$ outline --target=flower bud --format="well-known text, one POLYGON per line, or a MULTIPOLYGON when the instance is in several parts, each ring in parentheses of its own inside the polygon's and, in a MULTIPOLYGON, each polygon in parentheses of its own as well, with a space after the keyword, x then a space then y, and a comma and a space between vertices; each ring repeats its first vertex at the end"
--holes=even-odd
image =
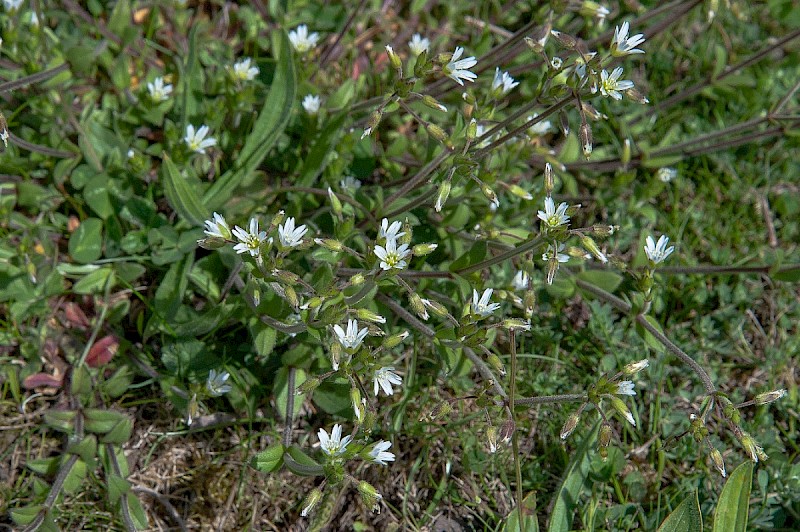
POLYGON ((729 421, 735 425, 739 425, 741 421, 741 415, 737 408, 733 404, 727 397, 720 395, 717 398, 721 405, 723 414, 729 421))
POLYGON ((423 104, 430 108, 438 110, 443 112, 447 112, 447 108, 436 100, 435 98, 429 95, 425 95, 422 100, 423 104))
POLYGON ((383 497, 375 489, 372 485, 365 481, 360 481, 358 484, 357 489, 362 498, 363 503, 374 512, 379 511, 379 504, 383 497))
POLYGON ((313 511, 316 506, 322 498, 322 491, 317 488, 314 488, 305 499, 303 503, 303 509, 301 513, 301 517, 307 517, 309 513, 313 511))
POLYGON ((551 30, 550 34, 563 46, 569 49, 574 49, 578 42, 576 38, 562 32, 555 30, 551 30))
POLYGON ((531 323, 518 318, 508 318, 503 321, 503 327, 512 330, 519 331, 517 330, 526 331, 531 331, 531 323))
POLYGON ((786 388, 760 394, 756 396, 754 401, 756 405, 763 405, 771 403, 783 397, 787 392, 786 388))
POLYGON ((315 296, 308 300, 307 305, 306 303, 307 308, 314 309, 318 308, 324 303, 324 299, 318 296, 315 296))
POLYGON ((311 377, 307 379, 301 384, 297 388, 295 394, 298 395, 305 394, 309 393, 313 391, 321 384, 321 380, 317 377, 311 377))
POLYGON ((331 207, 333 212, 337 217, 341 217, 343 208, 341 202, 337 196, 329 186, 328 188, 328 193, 329 199, 331 203, 331 207))
POLYGON ((600 19, 604 19, 609 13, 608 9, 598 3, 594 1, 588 0, 584 0, 581 5, 579 12, 581 15, 600 19))
POLYGON ((721 452, 715 448, 711 449, 710 456, 715 467, 720 473, 723 478, 727 477, 724 461, 721 452))
POLYGON ((544 174, 544 184, 545 192, 548 197, 551 196, 555 186, 552 166, 548 161, 545 165, 544 174))
POLYGON ((279 210, 271 219, 269 227, 266 232, 269 234, 273 232, 285 219, 285 210, 279 210))
POLYGON ((356 387, 352 387, 350 391, 350 396, 351 402, 356 419, 360 422, 364 418, 365 410, 362 401, 361 395, 359 389, 356 387))
POLYGON ((333 239, 327 239, 315 238, 314 241, 317 245, 319 245, 333 252, 340 252, 344 249, 342 243, 337 240, 333 239))
POLYGON ((215 237, 208 237, 201 239, 197 240, 197 245, 202 248, 208 250, 215 250, 220 248, 226 245, 227 241, 223 238, 218 237, 214 236, 215 237))
POLYGON ((525 294, 523 299, 525 310, 524 310, 526 318, 530 319, 533 315, 536 303, 536 293, 532 290, 528 290, 525 294))
POLYGON ((428 67, 428 53, 427 49, 421 52, 417 57, 414 67, 414 76, 420 78, 424 77, 427 73, 428 67))
POLYGON ((552 285, 555 276, 558 270, 559 266, 559 262, 557 258, 557 253, 553 253, 553 256, 548 259, 547 266, 547 271, 546 282, 548 285, 552 285))
POLYGON ((580 127, 579 132, 582 148, 583 154, 587 161, 590 157, 593 149, 593 141, 591 128, 587 122, 583 122, 580 127))
POLYGON ((429 412, 427 416, 423 416, 419 421, 423 421, 426 417, 431 420, 441 417, 448 416, 452 411, 452 404, 448 401, 443 401, 438 404, 429 412))
POLYGON ((478 127, 477 126, 477 122, 473 117, 470 121, 467 127, 466 134, 467 140, 471 142, 477 138, 478 127))
POLYGON ((429 316, 421 297, 416 293, 409 293, 409 302, 412 309, 420 318, 424 320, 428 320, 429 316))
POLYGON ((284 283, 293 285, 300 281, 300 277, 294 273, 284 270, 273 269, 270 273, 273 276, 278 279, 284 283))
POLYGON ((568 114, 563 109, 559 111, 559 116, 560 128, 564 137, 568 136, 571 129, 570 127, 568 114))
POLYGON ((398 72, 399 77, 403 78, 402 66, 402 62, 400 57, 395 53, 393 49, 390 45, 386 45, 385 47, 390 63, 398 72))
POLYGON ((297 293, 293 287, 288 285, 283 285, 283 293, 286 301, 296 310, 299 306, 299 299, 297 293))
POLYGON ((383 108, 379 108, 372 113, 367 123, 367 126, 362 134, 361 139, 365 138, 365 137, 370 135, 374 129, 378 126, 382 118, 383 108))
POLYGON ((516 429, 516 426, 512 418, 508 418, 501 424, 499 429, 498 436, 499 440, 505 443, 509 443, 511 440, 516 429))
POLYGON ((597 236, 601 238, 605 238, 614 234, 618 230, 619 226, 595 224, 592 228, 592 233, 597 236))
POLYGON ((448 178, 447 180, 442 182, 439 187, 437 198, 435 205, 435 211, 440 213, 449 196, 451 189, 451 182, 448 178))
POLYGON ((360 308, 356 310, 356 315, 359 320, 375 323, 386 324, 386 319, 382 316, 368 309, 364 308, 360 308))
POLYGON ((338 371, 343 351, 343 346, 337 341, 333 341, 330 346, 330 354, 332 363, 332 367, 334 371, 338 371))
POLYGON ((481 190, 485 197, 493 204, 497 207, 499 207, 499 200, 496 194, 491 187, 490 187, 485 183, 481 183, 481 190))
POLYGON ((626 138, 623 143, 623 148, 621 157, 621 161, 624 167, 628 167, 626 166, 630 163, 631 157, 631 144, 630 139, 626 138))
POLYGON ((606 255, 601 251, 594 240, 590 237, 582 233, 580 240, 583 247, 592 254, 596 258, 604 264, 608 262, 606 255))
POLYGON ((763 461, 769 458, 768 457, 761 447, 751 435, 744 431, 742 431, 737 435, 743 447, 750 457, 751 461, 757 463, 759 459, 763 461))
POLYGON ((507 185, 508 190, 514 195, 522 199, 527 200, 532 200, 533 196, 528 192, 524 189, 518 185, 513 184, 508 186, 507 185))
POLYGON ((604 114, 598 111, 595 107, 588 103, 582 101, 581 105, 583 112, 593 120, 608 119, 607 115, 604 114))
POLYGON ((614 396, 610 398, 611 406, 634 427, 636 426, 635 419, 626 405, 623 400, 618 397, 614 396))
POLYGON ((574 431, 579 423, 580 417, 579 412, 573 412, 567 419, 563 426, 561 430, 560 437, 563 440, 567 439, 574 431))
POLYGON ((497 449, 497 440, 498 432, 496 427, 490 425, 486 431, 486 437, 489 447, 490 453, 495 453, 497 449))
POLYGON ((426 124, 426 129, 431 136, 437 140, 444 143, 449 140, 447 135, 445 131, 438 125, 431 123, 426 124))
POLYGON ((625 92, 629 98, 635 102, 643 105, 649 103, 649 99, 645 96, 638 90, 636 88, 632 88, 625 91, 625 92))
POLYGON ((386 338, 383 343, 383 347, 386 349, 390 349, 397 346, 405 340, 409 335, 408 331, 403 331, 405 332, 393 335, 386 338))
POLYGON ((598 440, 599 453, 604 462, 607 458, 608 454, 608 447, 610 444, 612 437, 612 429, 609 423, 603 423, 599 431, 598 440))
POLYGON ((423 243, 425 244, 420 244, 413 246, 412 251, 414 256, 425 256, 431 253, 438 248, 438 244, 430 243, 423 243))
POLYGON ((497 372, 502 375, 506 375, 506 371, 504 366, 502 362, 499 357, 495 353, 490 353, 487 357, 487 361, 490 366, 497 372))
POLYGON ((359 286, 365 282, 365 278, 364 274, 360 273, 359 273, 352 276, 349 281, 352 286, 359 286))
POLYGON ((422 299, 423 304, 428 308, 436 315, 440 317, 446 317, 449 313, 446 308, 439 302, 427 299, 422 299))
POLYGON ((642 360, 635 362, 627 364, 623 369, 623 373, 627 375, 633 375, 649 367, 649 359, 642 359, 642 360))

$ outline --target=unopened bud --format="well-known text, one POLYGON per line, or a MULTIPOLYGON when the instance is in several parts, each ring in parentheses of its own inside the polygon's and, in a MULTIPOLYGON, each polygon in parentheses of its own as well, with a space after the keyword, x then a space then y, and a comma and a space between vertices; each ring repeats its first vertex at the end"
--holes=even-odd
POLYGON ((284 270, 273 269, 271 272, 272 275, 281 281, 288 284, 295 284, 299 282, 300 278, 297 274, 284 270))
POLYGON ((587 116, 593 120, 605 119, 609 118, 606 115, 598 111, 595 107, 588 103, 582 101, 581 106, 584 112, 587 116))
POLYGON ((337 217, 341 217, 342 213, 342 204, 337 196, 329 186, 328 188, 328 194, 332 209, 333 212, 337 217))
POLYGON ((491 203, 495 205, 495 207, 499 207, 499 200, 496 194, 492 188, 485 183, 481 183, 481 190, 484 195, 491 203))
POLYGON ((384 340, 383 345, 384 349, 390 349, 397 346, 405 340, 409 335, 408 331, 403 331, 405 332, 389 336, 384 340))
POLYGON ((618 397, 612 396, 610 399, 613 408, 623 417, 634 427, 637 425, 634 418, 624 401, 618 397))
POLYGON ((372 485, 365 481, 360 481, 358 484, 357 489, 362 498, 363 503, 374 512, 379 511, 379 504, 383 497, 375 489, 372 485))
POLYGON ((430 108, 438 110, 443 112, 447 112, 447 108, 436 100, 435 98, 429 95, 425 95, 422 100, 424 104, 430 108))
POLYGON ((649 367, 649 359, 644 359, 639 361, 627 364, 623 369, 623 373, 627 375, 633 375, 649 367))
POLYGON ((583 154, 587 161, 590 157, 593 149, 593 143, 592 132, 591 128, 587 122, 583 122, 580 127, 579 132, 582 148, 583 154))
POLYGON ((430 243, 424 243, 413 246, 412 251, 414 256, 425 256, 431 253, 438 248, 438 244, 430 243))
POLYGON ((331 357, 332 367, 334 371, 338 371, 343 351, 343 347, 338 341, 334 341, 330 346, 330 353, 331 357))
POLYGON ((545 163, 544 176, 544 184, 545 192, 548 197, 552 194, 555 185, 552 166, 549 162, 545 163))
POLYGON ((371 114, 364 132, 361 137, 362 139, 367 136, 369 136, 372 132, 379 124, 382 118, 383 108, 381 108, 376 110, 371 114))
POLYGON ((417 56, 416 61, 414 67, 414 76, 420 78, 425 77, 427 69, 428 57, 428 52, 426 48, 417 56))
POLYGON ((516 425, 512 419, 508 418, 501 424, 498 433, 498 437, 501 442, 506 443, 510 442, 516 429, 516 425))
POLYGON ((503 321, 503 327, 504 327, 510 330, 519 331, 531 331, 531 326, 530 322, 517 318, 508 318, 503 321))
POLYGON ((618 226, 597 224, 597 225, 592 226, 592 233, 597 236, 601 238, 605 238, 614 234, 618 228, 618 226))
POLYGON ((360 308, 356 310, 357 319, 365 321, 375 323, 386 324, 386 319, 382 316, 368 309, 364 308, 360 308))
POLYGON ((398 238, 398 244, 410 244, 412 240, 413 236, 413 227, 407 217, 403 222, 402 229, 403 235, 398 238))
POLYGON ((365 412, 364 406, 363 406, 359 389, 356 387, 352 387, 350 391, 350 395, 351 403, 356 418, 359 422, 363 419, 365 412))
POLYGON ((289 285, 283 285, 283 291, 286 301, 296 310, 299 306, 299 299, 297 293, 293 287, 289 285))
POLYGON ((216 237, 208 237, 201 239, 197 240, 198 246, 204 249, 211 250, 215 250, 220 248, 226 245, 227 241, 223 238, 214 236, 216 237))
POLYGON ((579 412, 573 412, 567 419, 561 430, 560 437, 563 440, 567 439, 574 431, 579 423, 580 417, 579 412))
POLYGON ((649 99, 638 90, 636 88, 632 88, 625 91, 625 92, 629 98, 635 102, 643 105, 649 103, 649 99))
POLYGON ((305 394, 309 393, 313 391, 321 384, 321 380, 316 377, 310 377, 304 381, 301 385, 299 385, 296 391, 296 395, 305 394))
POLYGON ((529 290, 525 292, 523 300, 525 317, 529 320, 533 315, 536 303, 536 295, 533 290, 529 290))
POLYGON ((737 435, 743 447, 750 457, 751 461, 756 463, 760 460, 766 460, 768 457, 761 447, 751 435, 744 431, 742 431, 737 435))
POLYGON ((409 293, 409 302, 412 309, 418 316, 424 320, 428 320, 429 316, 421 297, 416 293, 409 293))
POLYGON ((307 305, 306 303, 307 308, 314 309, 318 308, 319 307, 323 304, 324 300, 324 299, 318 296, 315 296, 308 300, 307 305))
POLYGON ((505 367, 499 357, 495 353, 490 353, 487 357, 487 362, 494 370, 504 376, 506 373, 505 367))
POLYGON ((594 240, 590 237, 582 233, 580 240, 583 247, 588 251, 596 258, 604 264, 608 262, 606 255, 601 251, 594 240))
POLYGON ((600 19, 604 19, 609 14, 609 10, 595 1, 588 0, 584 0, 581 5, 579 12, 581 15, 600 19))
POLYGON ((715 448, 713 448, 710 453, 710 456, 715 467, 720 473, 723 478, 727 477, 724 461, 721 452, 715 448))
POLYGON ((735 425, 739 425, 741 421, 741 415, 737 408, 733 404, 727 397, 719 395, 721 396, 716 397, 722 406, 722 410, 723 414, 731 423, 735 425))
POLYGON ((756 396, 754 401, 756 405, 763 405, 771 403, 783 397, 787 393, 787 389, 780 389, 774 391, 763 393, 756 396))
POLYGON ((446 133, 441 127, 437 125, 429 122, 426 126, 426 130, 427 130, 429 134, 437 140, 444 143, 448 138, 446 133))
POLYGON ((331 239, 327 239, 315 238, 314 241, 316 244, 321 246, 331 251, 336 252, 340 252, 344 249, 342 243, 337 240, 331 239))
POLYGON ((349 281, 352 286, 358 286, 364 283, 365 282, 365 278, 364 274, 360 273, 359 273, 352 276, 349 281))
POLYGON ((630 139, 626 138, 623 143, 623 148, 621 158, 621 162, 625 168, 630 163, 631 157, 631 144, 630 139))
POLYGON ((449 314, 446 308, 439 302, 427 299, 422 299, 423 304, 428 308, 436 315, 440 317, 445 317, 449 314))
POLYGON ((441 212, 441 211, 449 196, 451 189, 451 181, 448 179, 440 184, 435 204, 435 208, 436 212, 441 212))
POLYGON ((555 30, 551 30, 550 34, 561 44, 565 47, 571 49, 575 48, 578 42, 576 38, 562 32, 555 30))
POLYGON ((307 517, 315 508, 322 498, 322 491, 317 488, 314 488, 305 499, 303 503, 303 509, 301 512, 301 517, 307 517))
POLYGON ((478 127, 477 122, 473 117, 468 124, 466 133, 468 142, 474 141, 477 137, 478 127))
POLYGON ((434 407, 429 413, 427 417, 431 420, 442 417, 448 416, 452 411, 452 404, 448 401, 443 401, 434 407))
POLYGON ((285 217, 285 210, 279 210, 271 219, 269 227, 266 232, 269 234, 273 231, 284 221, 285 217))
POLYGON ((603 423, 599 431, 598 437, 598 441, 599 453, 602 459, 605 461, 608 455, 608 448, 610 444, 612 437, 612 429, 609 423, 603 423))
POLYGON ((498 432, 496 426, 489 426, 486 431, 486 438, 489 445, 489 450, 491 453, 495 453, 497 449, 497 440, 498 432))
POLYGON ((528 192, 524 189, 518 185, 513 184, 508 186, 507 185, 507 189, 514 195, 522 199, 527 200, 532 200, 533 196, 528 192))
POLYGON ((568 114, 563 109, 559 111, 559 116, 560 128, 564 137, 568 136, 571 129, 570 127, 569 118, 568 114))
POLYGON ((434 60, 437 63, 441 65, 445 65, 450 62, 453 56, 453 54, 449 52, 442 52, 444 53, 439 53, 434 60))
POLYGON ((402 78, 402 62, 400 57, 395 53, 393 49, 390 45, 386 45, 385 48, 391 65, 398 71, 398 75, 402 78))

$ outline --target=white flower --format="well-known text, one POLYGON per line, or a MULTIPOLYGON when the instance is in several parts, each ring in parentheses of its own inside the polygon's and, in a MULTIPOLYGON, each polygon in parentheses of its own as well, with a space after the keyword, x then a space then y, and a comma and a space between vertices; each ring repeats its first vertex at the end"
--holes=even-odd
POLYGON ((500 95, 504 95, 511 91, 515 87, 520 84, 506 72, 501 72, 498 66, 491 86, 492 91, 498 91, 500 95))
POLYGON ((387 462, 395 461, 395 454, 387 451, 391 446, 391 442, 381 440, 373 446, 369 453, 369 455, 373 462, 380 465, 387 465, 387 462))
POLYGON ((519 270, 516 274, 512 281, 512 285, 515 289, 520 290, 527 290, 529 285, 529 275, 524 270, 519 270))
POLYGON ((358 321, 354 319, 349 319, 346 332, 340 325, 334 325, 334 331, 340 344, 347 349, 355 350, 359 347, 368 333, 368 328, 358 329, 358 321))
POLYGON ((390 366, 388 367, 383 367, 376 371, 374 375, 374 393, 377 397, 379 393, 379 389, 382 389, 386 395, 393 395, 394 391, 393 390, 392 385, 402 385, 402 378, 395 373, 394 372, 394 367, 390 366))
POLYGON ((349 435, 342 438, 342 428, 340 424, 335 424, 330 435, 323 428, 319 429, 318 434, 321 449, 330 456, 338 456, 344 453, 353 436, 349 435))
MULTIPOLYGON (((543 135, 547 133, 552 129, 552 125, 551 121, 547 120, 543 120, 536 123, 531 126, 527 130, 529 134, 538 136, 543 135)), ((530 121, 537 117, 539 113, 535 113, 532 115, 527 117, 525 121, 530 121)))
POLYGON ((299 26, 294 30, 290 31, 288 36, 291 43, 297 52, 301 53, 305 53, 307 52, 316 46, 319 39, 319 34, 315 32, 310 34, 309 35, 307 26, 303 24, 299 26))
POLYGON ((551 65, 554 70, 560 70, 563 65, 563 60, 559 57, 555 56, 550 61, 551 65))
POLYGON ((423 51, 427 51, 429 49, 430 43, 429 39, 423 37, 419 34, 413 34, 411 41, 408 42, 408 45, 412 53, 416 56, 420 55, 423 51))
POLYGON ((566 202, 561 202, 557 208, 556 207, 553 199, 549 196, 545 198, 545 211, 539 210, 537 216, 543 223, 547 227, 552 228, 556 228, 562 225, 568 225, 570 218, 566 213, 569 206, 566 202))
POLYGON ((212 137, 205 138, 209 131, 209 127, 203 124, 196 132, 193 124, 188 124, 186 127, 186 135, 185 133, 184 141, 190 150, 201 154, 205 154, 205 149, 216 145, 216 139, 212 137))
POLYGON ((557 252, 554 252, 552 245, 548 245, 548 248, 542 256, 542 260, 546 261, 555 260, 559 263, 566 263, 569 259, 569 255, 559 253, 565 249, 565 245, 563 243, 558 246, 557 252))
POLYGON ((233 229, 232 234, 241 242, 233 247, 237 253, 243 253, 248 252, 254 257, 259 255, 260 251, 260 247, 267 237, 266 231, 259 231, 258 222, 257 218, 250 218, 249 230, 247 231, 237 226, 233 229))
POLYGON ((3 0, 4 6, 7 11, 13 11, 18 10, 21 6, 23 2, 23 0, 3 0))
POLYGON ((623 371, 625 373, 631 375, 635 374, 649 367, 649 359, 643 359, 636 362, 630 363, 626 365, 623 371))
POLYGON ((226 383, 230 375, 228 372, 222 372, 218 373, 212 369, 207 377, 206 388, 209 394, 213 397, 218 397, 226 393, 230 392, 232 388, 231 385, 226 383))
POLYGON ((615 393, 618 395, 626 395, 635 396, 636 394, 634 388, 635 384, 631 381, 620 381, 617 385, 617 389, 615 393))
POLYGON ((628 37, 629 31, 629 24, 626 20, 621 27, 617 26, 611 43, 611 53, 615 56, 622 56, 632 54, 644 54, 645 51, 635 48, 646 40, 643 34, 638 34, 628 37))
POLYGON ((153 102, 162 102, 168 100, 173 90, 173 86, 170 84, 165 85, 162 77, 156 77, 152 83, 148 82, 147 86, 150 98, 153 102))
POLYGON ((390 224, 387 218, 383 218, 381 222, 381 226, 378 234, 378 238, 384 238, 388 241, 389 240, 395 240, 404 235, 406 233, 401 231, 402 227, 402 223, 399 221, 395 221, 390 224))
POLYGON ((477 64, 477 61, 473 55, 464 59, 458 59, 463 55, 464 51, 463 47, 456 47, 450 62, 444 68, 444 73, 459 84, 464 86, 462 79, 473 82, 478 76, 469 70, 477 64))
POLYGON ((411 252, 409 248, 408 244, 403 244, 398 247, 396 239, 387 239, 385 246, 376 245, 374 249, 374 253, 380 260, 380 266, 383 270, 400 269, 405 268, 408 264, 405 258, 409 256, 411 252))
POLYGON ((653 263, 657 264, 665 260, 674 250, 674 246, 667 247, 670 239, 665 235, 662 235, 656 243, 651 235, 646 238, 646 244, 644 249, 647 256, 653 263))
MULTIPOLYGON (((134 158, 136 154, 135 150, 131 149, 129 149, 126 155, 129 160, 134 158)), ((0 136, 2 136, 1 134, 0 136)))
POLYGON ((473 289, 472 307, 472 311, 482 317, 489 316, 502 306, 498 303, 489 303, 494 290, 488 287, 480 296, 477 290, 473 289))
POLYGON ((307 225, 301 225, 295 229, 295 219, 292 217, 288 217, 284 223, 279 225, 278 232, 279 240, 284 247, 295 247, 301 244, 303 236, 305 235, 308 230, 307 225))
POLYGON ((348 191, 352 193, 354 192, 362 186, 362 182, 356 178, 352 176, 348 175, 343 178, 340 182, 340 187, 343 189, 348 191))
POLYGON ((302 102, 302 106, 307 113, 311 115, 315 115, 320 109, 321 101, 319 96, 309 94, 305 96, 302 102))
POLYGON ((666 183, 670 182, 676 177, 678 173, 677 169, 670 167, 663 167, 658 170, 656 174, 658 179, 663 182, 666 183))
MULTIPOLYGON (((603 69, 601 73, 601 79, 599 89, 602 95, 610 97, 617 100, 621 100, 623 95, 621 91, 632 89, 634 87, 634 83, 629 80, 618 80, 623 73, 622 67, 616 67, 609 76, 608 70, 603 69)), ((596 88, 592 91, 596 93, 596 88)))
POLYGON ((240 81, 252 81, 259 73, 259 69, 253 65, 251 68, 251 58, 245 58, 234 64, 232 69, 234 78, 240 81))
POLYGON ((206 228, 203 233, 210 237, 218 237, 227 240, 231 238, 232 233, 224 217, 214 211, 213 216, 213 220, 206 220, 205 223, 206 228))

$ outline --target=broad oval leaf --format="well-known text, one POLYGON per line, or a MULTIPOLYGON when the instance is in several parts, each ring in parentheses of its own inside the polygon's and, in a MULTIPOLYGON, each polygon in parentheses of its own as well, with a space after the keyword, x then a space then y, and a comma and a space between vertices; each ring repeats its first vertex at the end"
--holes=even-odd
POLYGON ((97 218, 86 218, 80 225, 71 236, 69 242, 69 253, 75 261, 82 263, 89 263, 99 259, 102 253, 102 231, 103 225, 101 220, 97 218))
POLYGON ((268 473, 273 472, 279 469, 283 463, 283 457, 285 450, 282 444, 278 443, 271 446, 259 453, 251 459, 251 466, 263 473, 268 473))
POLYGON ((713 527, 713 532, 743 532, 747 530, 749 507, 749 501, 752 484, 753 468, 753 462, 747 461, 736 468, 724 486, 715 511, 713 527))
POLYGON ((699 504, 697 492, 696 491, 691 495, 686 497, 664 521, 658 529, 658 532, 703 532, 703 522, 699 504))

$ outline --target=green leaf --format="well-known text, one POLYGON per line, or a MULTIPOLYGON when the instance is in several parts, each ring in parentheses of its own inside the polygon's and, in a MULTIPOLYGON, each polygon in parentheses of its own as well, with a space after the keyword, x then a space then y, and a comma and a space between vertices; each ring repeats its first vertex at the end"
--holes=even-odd
POLYGON ((10 509, 9 512, 13 521, 17 524, 22 526, 30 524, 37 516, 41 511, 45 510, 45 505, 33 505, 10 509))
POLYGON ((266 357, 271 354, 275 346, 277 331, 273 328, 266 325, 258 321, 251 329, 251 333, 253 336, 255 349, 257 354, 262 357, 266 357))
POLYGON ((97 453, 97 440, 95 436, 90 434, 83 437, 83 439, 78 442, 68 444, 65 452, 78 455, 83 461, 89 463, 93 461, 97 453))
POLYGON ((116 504, 124 494, 130 491, 131 487, 130 482, 123 478, 112 473, 107 476, 108 492, 107 491, 109 500, 112 504, 116 504))
POLYGON ((57 472, 61 456, 55 456, 53 457, 40 459, 28 460, 25 464, 27 468, 34 472, 44 476, 52 476, 57 472))
POLYGON ((703 532, 703 527, 702 516, 699 504, 697 491, 691 495, 686 497, 664 521, 658 529, 658 532, 703 532))
POLYGON ((457 272, 482 261, 486 258, 488 246, 485 240, 479 240, 474 243, 468 251, 463 254, 450 264, 449 270, 452 272, 457 272))
POLYGON ((323 467, 310 457, 303 452, 299 447, 293 445, 286 450, 284 457, 284 462, 289 470, 298 475, 303 476, 319 476, 323 474, 323 467))
POLYGON ((126 421, 130 421, 128 417, 123 413, 107 410, 92 408, 84 410, 84 416, 85 420, 84 427, 86 431, 102 434, 108 433, 120 423, 126 421))
POLYGON ((719 499, 714 515, 713 532, 745 532, 747 529, 750 491, 752 486, 753 466, 752 461, 746 461, 736 468, 725 484, 719 499))
POLYGON ((608 292, 613 292, 621 283, 623 279, 622 276, 614 272, 599 270, 587 270, 581 272, 577 275, 580 279, 590 283, 608 292))
POLYGON ((95 213, 103 219, 105 219, 112 215, 115 211, 111 203, 109 191, 109 186, 111 179, 107 174, 95 174, 86 184, 83 195, 86 202, 95 213))
POLYGON ((208 190, 202 198, 208 210, 215 210, 232 197, 234 191, 261 163, 284 130, 289 120, 294 103, 296 88, 294 63, 288 38, 284 32, 273 32, 273 42, 277 63, 275 72, 268 96, 251 133, 246 136, 246 141, 241 151, 235 159, 234 166, 217 180, 208 190))
POLYGON ((298 179, 299 185, 308 187, 312 185, 316 179, 321 173, 327 160, 328 155, 331 151, 331 147, 342 133, 342 125, 345 119, 349 116, 349 112, 345 111, 334 117, 331 121, 327 123, 325 129, 321 131, 319 136, 307 156, 305 160, 298 179))
POLYGON ((573 515, 590 469, 591 457, 589 451, 593 445, 597 435, 599 424, 596 424, 591 433, 586 436, 574 453, 573 457, 564 474, 562 482, 558 489, 548 529, 549 532, 566 532, 572 529, 573 515))
POLYGON ((523 498, 522 503, 523 512, 522 513, 522 520, 520 523, 518 507, 514 509, 504 521, 502 531, 505 532, 539 532, 539 526, 536 511, 537 505, 535 492, 532 492, 523 498))
POLYGON ((164 154, 161 174, 161 178, 164 185, 164 193, 171 206, 180 217, 194 226, 202 226, 204 222, 209 216, 209 211, 203 204, 195 186, 191 186, 188 179, 184 177, 168 155, 164 154))
POLYGON ((127 504, 129 514, 136 530, 146 530, 149 526, 149 522, 147 516, 141 503, 133 492, 128 492, 124 500, 124 504, 127 504))
MULTIPOLYGON (((74 493, 82 484, 87 472, 87 467, 86 463, 79 459, 75 459, 66 476, 62 488, 64 493, 74 493)), ((71 458, 77 458, 75 455, 71 458)))
MULTIPOLYGON (((288 368, 282 367, 276 375, 273 390, 275 398, 275 405, 278 416, 285 417, 288 401, 288 368)), ((306 379, 306 373, 301 369, 295 369, 295 391, 306 379)), ((293 415, 297 416, 302 408, 305 395, 296 395, 294 403, 293 415)))
POLYGON ((99 259, 102 253, 102 231, 103 225, 101 220, 96 218, 86 218, 80 225, 71 236, 69 242, 69 253, 75 261, 82 263, 89 263, 99 259))
POLYGON ((157 313, 153 315, 148 323, 145 336, 152 334, 159 325, 165 325, 172 321, 178 311, 188 284, 189 272, 193 264, 193 254, 186 254, 183 260, 173 263, 156 290, 155 296, 154 307, 157 313))
POLYGON ((44 420, 46 425, 56 430, 63 432, 73 432, 75 420, 77 413, 73 410, 50 410, 44 413, 44 420))
POLYGON ((283 457, 285 450, 282 444, 275 444, 262 451, 251 459, 251 466, 263 473, 270 473, 278 470, 283 463, 283 457))
POLYGON ((84 295, 89 294, 97 294, 105 292, 107 282, 110 286, 114 286, 114 272, 112 267, 104 267, 91 272, 74 284, 71 290, 75 293, 84 295), (111 281, 108 277, 112 277, 111 281))

